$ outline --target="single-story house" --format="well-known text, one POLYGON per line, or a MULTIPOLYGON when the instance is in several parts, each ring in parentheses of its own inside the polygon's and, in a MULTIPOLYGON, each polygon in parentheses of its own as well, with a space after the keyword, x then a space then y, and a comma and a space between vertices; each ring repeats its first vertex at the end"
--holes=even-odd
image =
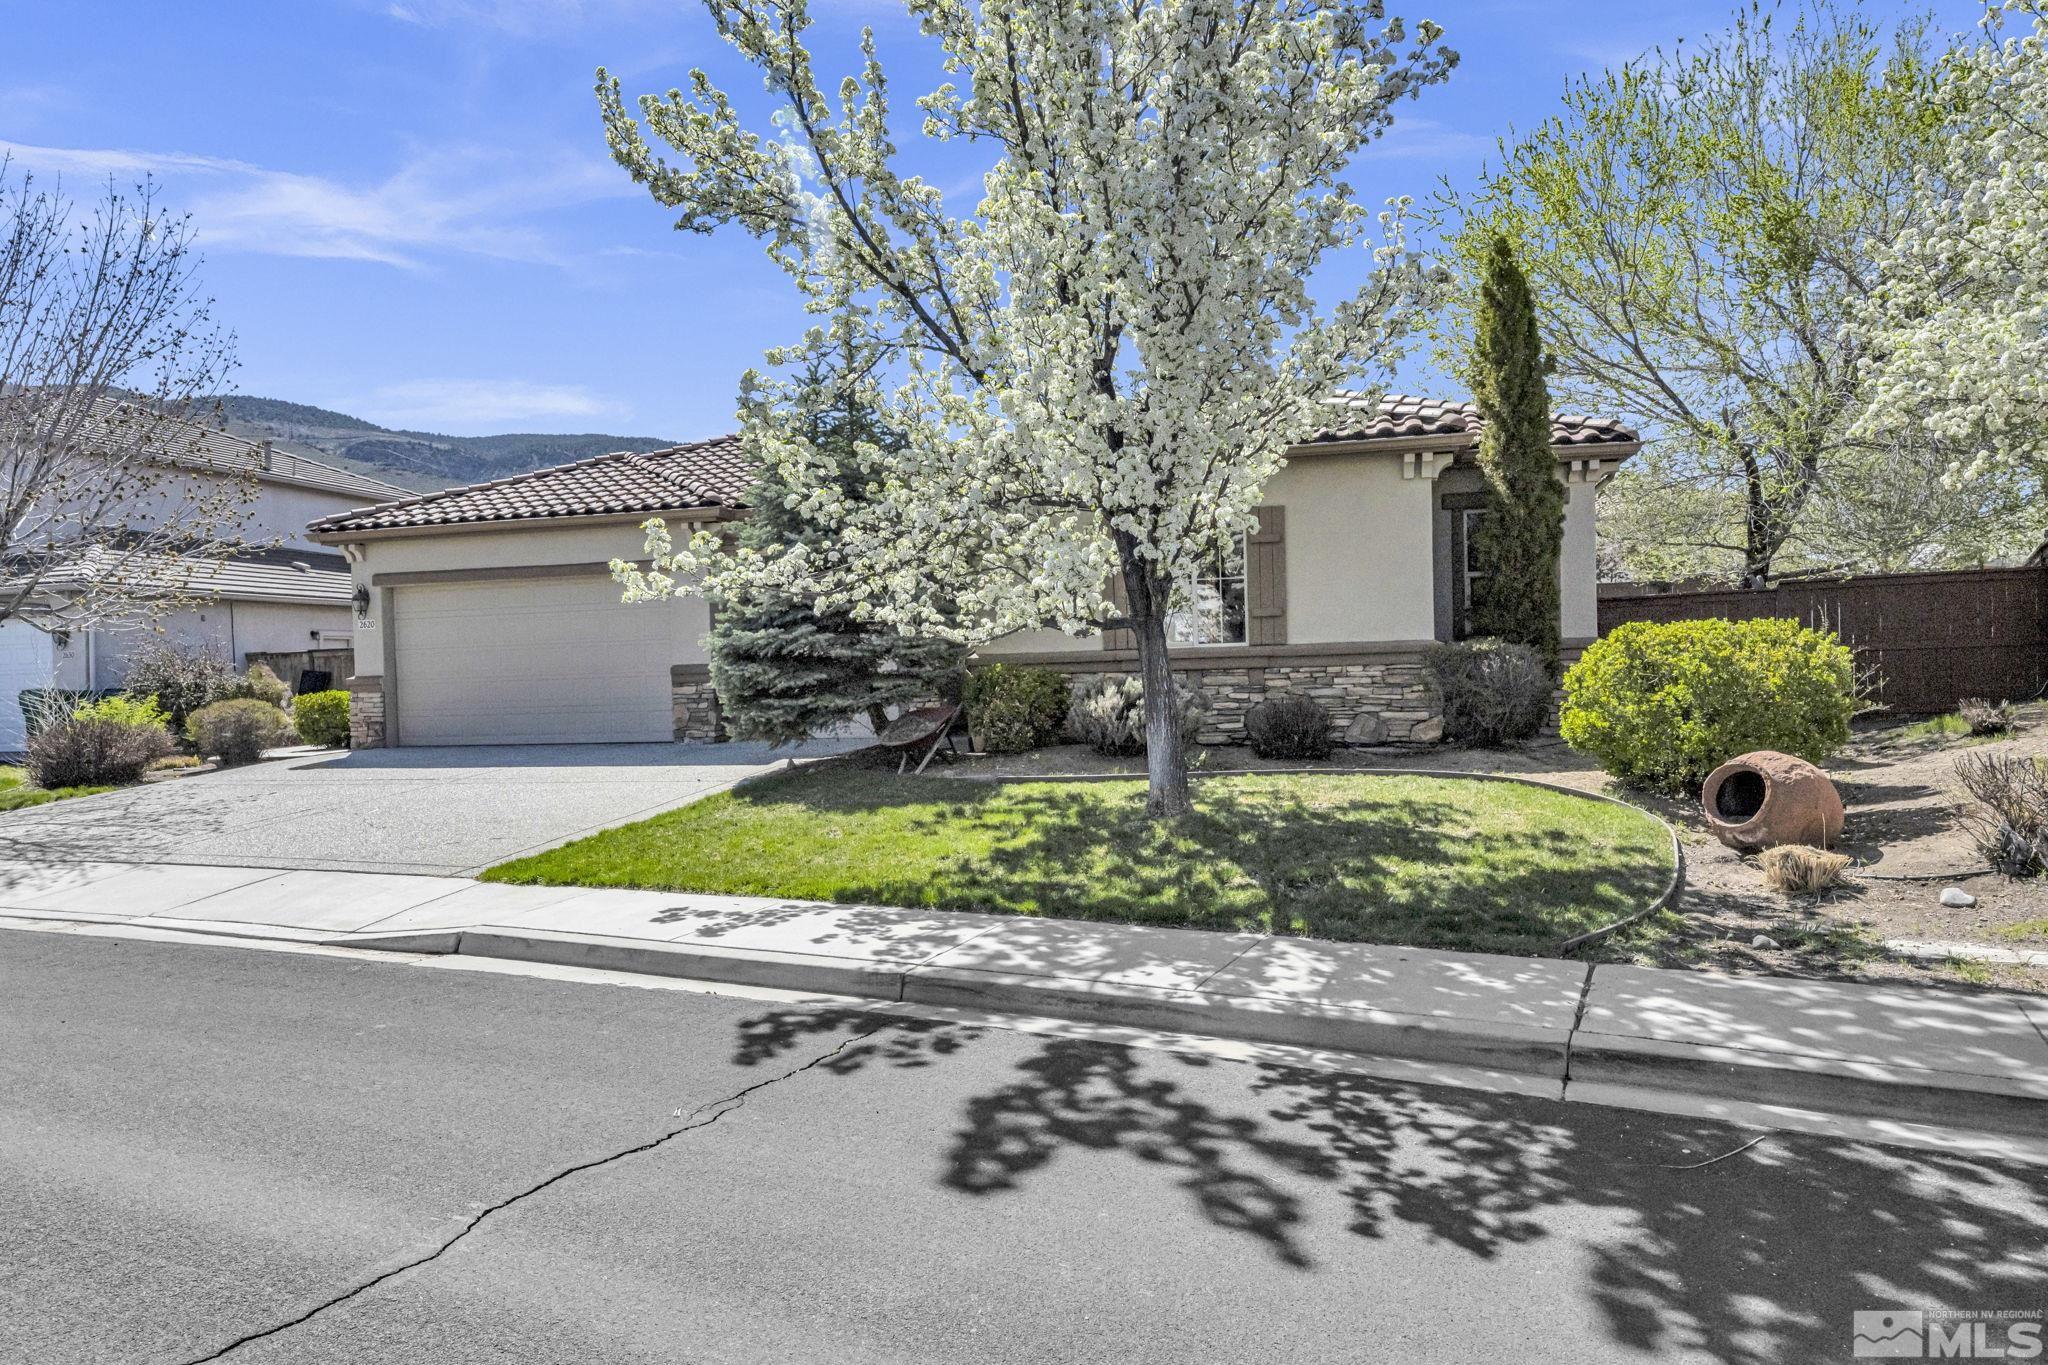
POLYGON ((64 600, 85 581, 104 580, 110 552, 105 546, 81 546, 75 556, 46 569, 23 613, 0 624, 0 752, 18 752, 26 741, 20 693, 26 689, 108 690, 124 685, 129 657, 152 640, 212 649, 243 670, 255 655, 282 660, 297 656, 353 671, 348 656, 353 628, 353 577, 342 554, 309 538, 307 522, 377 500, 405 496, 403 488, 259 442, 193 426, 175 461, 183 479, 203 485, 232 479, 243 510, 235 526, 220 528, 251 546, 224 558, 112 554, 138 593, 173 592, 182 604, 149 624, 109 618, 88 629, 65 629, 64 600))
MULTIPOLYGON (((719 729, 703 643, 710 617, 701 599, 624 605, 606 565, 642 554, 639 522, 659 514, 679 529, 743 518, 749 478, 737 437, 727 436, 646 453, 620 453, 327 517, 309 527, 313 539, 339 548, 353 567, 358 602, 352 718, 357 745, 711 739, 719 729)), ((1470 587, 1485 570, 1471 556, 1472 528, 1485 503, 1474 458, 1481 419, 1470 403, 1338 395, 1329 425, 1301 442, 1266 488, 1257 531, 1190 591, 1190 609, 1174 621, 1174 666, 1211 697, 1206 740, 1241 737, 1243 711, 1273 690, 1315 694, 1354 740, 1428 738, 1436 722, 1418 663, 1429 642, 1461 638, 1470 587)), ((1558 476, 1567 489, 1561 625, 1568 649, 1580 648, 1597 633, 1594 490, 1640 448, 1639 434, 1614 421, 1559 415, 1551 423, 1558 476)), ((1136 654, 1119 632, 1078 638, 1047 630, 1019 633, 980 648, 976 658, 1046 665, 1083 678, 1131 671, 1136 654)))

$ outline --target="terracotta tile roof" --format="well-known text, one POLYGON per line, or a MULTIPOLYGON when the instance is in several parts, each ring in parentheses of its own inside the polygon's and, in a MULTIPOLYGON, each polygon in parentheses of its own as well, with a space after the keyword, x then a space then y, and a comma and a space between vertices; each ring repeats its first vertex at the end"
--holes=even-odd
MULTIPOLYGON (((619 452, 480 484, 453 488, 340 514, 310 523, 310 531, 326 534, 612 514, 652 514, 702 508, 742 510, 752 479, 736 434, 643 453, 619 452)), ((1304 444, 1443 435, 1464 443, 1476 435, 1482 423, 1475 405, 1394 395, 1375 400, 1350 392, 1332 396, 1333 424, 1314 433, 1304 444)), ((1612 420, 1563 415, 1552 418, 1553 444, 1574 447, 1637 442, 1638 433, 1612 420)))
POLYGON ((619 452, 474 485, 456 487, 332 516, 311 523, 309 530, 321 534, 614 514, 653 514, 700 508, 741 509, 752 479, 735 434, 648 452, 619 452))
MULTIPOLYGON (((1340 392, 1327 401, 1334 410, 1330 425, 1315 432, 1304 444, 1431 436, 1475 437, 1484 424, 1474 403, 1389 395, 1377 398, 1352 392, 1340 392)), ((1612 419, 1557 414, 1550 419, 1553 446, 1588 446, 1639 442, 1639 433, 1612 419)))

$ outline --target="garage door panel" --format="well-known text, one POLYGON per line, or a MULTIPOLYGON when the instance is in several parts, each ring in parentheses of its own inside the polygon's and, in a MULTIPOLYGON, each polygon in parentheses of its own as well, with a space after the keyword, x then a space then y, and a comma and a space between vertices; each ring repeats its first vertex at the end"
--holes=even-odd
POLYGON ((403 744, 611 742, 672 738, 668 668, 687 644, 683 602, 625 605, 610 578, 596 577, 404 587, 395 592, 399 737, 403 744))

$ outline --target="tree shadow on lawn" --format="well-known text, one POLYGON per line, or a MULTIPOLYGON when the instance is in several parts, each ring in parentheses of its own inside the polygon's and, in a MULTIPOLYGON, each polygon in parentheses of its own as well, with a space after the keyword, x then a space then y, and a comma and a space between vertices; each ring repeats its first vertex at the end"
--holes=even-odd
MULTIPOLYGON (((1640 909, 1663 888, 1669 859, 1571 828, 1557 811, 1593 806, 1586 798, 1531 792, 1528 805, 1502 806, 1500 788, 1474 789, 1474 804, 1354 786, 1341 800, 1315 802, 1282 785, 1199 782, 1195 815, 1169 826, 1146 821, 1139 789, 1113 804, 1099 787, 1022 783, 957 801, 912 822, 913 831, 936 838, 970 831, 993 836, 986 853, 951 856, 935 874, 923 868, 845 888, 847 900, 1300 935, 1326 939, 1549 955, 1561 940, 1640 909)), ((1602 805, 1584 813, 1596 818, 1638 818, 1602 805)))
MULTIPOLYGON (((1404 1226, 1486 1262, 1520 1246, 1552 1241, 1557 1291, 1586 1297, 1616 1348, 1652 1354, 1694 1352, 1735 1365, 1847 1358, 1856 1308, 2039 1308, 2048 1289, 2040 1229, 2048 1225, 2048 1171, 1978 1165, 1956 1157, 1779 1133, 1724 1161, 1755 1134, 1711 1122, 1382 1082, 1273 1061, 1234 1062, 1071 1039, 1035 1040, 1004 1083, 964 1100, 961 1124, 938 1159, 941 1185, 975 1198, 1017 1197, 1055 1163, 1091 1154, 1124 1154, 1176 1183, 1205 1222, 1257 1241, 1280 1264, 1309 1272, 1334 1252, 1333 1219, 1353 1238, 1398 1239, 1404 1226)), ((927 1068, 1005 1033, 905 1018, 872 1033, 877 1016, 861 1011, 776 1011, 743 1021, 736 1061, 753 1066, 845 1036, 851 1040, 816 1069, 847 1078, 871 1067, 927 1068)))

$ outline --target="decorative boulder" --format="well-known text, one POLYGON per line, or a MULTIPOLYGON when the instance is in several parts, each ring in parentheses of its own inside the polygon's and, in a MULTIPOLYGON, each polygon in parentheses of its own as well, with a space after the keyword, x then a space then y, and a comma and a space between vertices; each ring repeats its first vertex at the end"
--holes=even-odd
POLYGON ((1826 848, 1838 841, 1844 826, 1844 807, 1836 788, 1821 770, 1803 758, 1772 751, 1755 751, 1726 762, 1712 772, 1702 787, 1702 808, 1709 826, 1723 843, 1744 853, 1791 843, 1826 848))

